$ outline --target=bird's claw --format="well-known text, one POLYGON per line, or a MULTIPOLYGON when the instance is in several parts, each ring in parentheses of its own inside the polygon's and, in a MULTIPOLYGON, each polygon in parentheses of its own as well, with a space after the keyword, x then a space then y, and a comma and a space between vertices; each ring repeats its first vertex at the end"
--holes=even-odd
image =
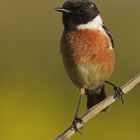
POLYGON ((117 99, 121 99, 122 103, 124 103, 124 101, 122 95, 124 94, 121 88, 120 88, 116 86, 113 87, 115 92, 114 98, 117 99))
POLYGON ((122 103, 124 103, 123 97, 122 96, 124 93, 121 88, 112 83, 108 81, 106 81, 104 82, 112 86, 115 92, 114 98, 116 99, 116 100, 121 98, 122 103))
POLYGON ((83 120, 77 117, 75 117, 73 121, 71 129, 74 130, 76 131, 74 132, 77 132, 81 134, 82 136, 82 134, 78 128, 77 127, 77 123, 84 124, 83 120))

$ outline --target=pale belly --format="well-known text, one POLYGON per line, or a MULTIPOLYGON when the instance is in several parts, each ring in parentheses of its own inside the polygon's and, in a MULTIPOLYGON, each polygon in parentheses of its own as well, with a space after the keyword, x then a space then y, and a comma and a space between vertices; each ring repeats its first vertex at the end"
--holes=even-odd
POLYGON ((113 71, 113 68, 110 73, 109 71, 108 73, 107 66, 103 64, 96 65, 98 64, 95 65, 86 63, 87 64, 82 63, 81 65, 80 63, 74 67, 69 66, 71 67, 64 65, 66 66, 66 70, 70 78, 75 85, 79 88, 89 88, 98 86, 100 83, 104 82, 104 81, 109 79, 113 71))

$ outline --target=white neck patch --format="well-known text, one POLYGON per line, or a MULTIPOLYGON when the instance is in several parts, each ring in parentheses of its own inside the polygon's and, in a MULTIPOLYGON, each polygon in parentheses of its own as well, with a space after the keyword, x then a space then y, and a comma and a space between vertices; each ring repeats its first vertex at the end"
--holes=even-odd
POLYGON ((99 15, 91 21, 85 24, 78 25, 77 28, 77 29, 81 30, 88 29, 96 29, 100 31, 109 38, 109 47, 112 51, 113 49, 112 44, 109 37, 105 31, 102 26, 103 26, 103 22, 100 15, 99 15))
POLYGON ((103 23, 103 22, 100 15, 99 15, 91 21, 85 24, 78 25, 77 28, 78 29, 89 29, 98 28, 102 27, 103 23))

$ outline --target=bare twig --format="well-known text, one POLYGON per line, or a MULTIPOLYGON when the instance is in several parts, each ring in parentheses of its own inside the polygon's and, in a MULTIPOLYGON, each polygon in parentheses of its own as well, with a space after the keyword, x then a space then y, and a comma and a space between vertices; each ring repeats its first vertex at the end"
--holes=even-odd
MULTIPOLYGON (((98 114, 104 109, 114 103, 117 99, 114 98, 114 95, 112 95, 110 96, 101 102, 94 106, 84 114, 82 118, 81 118, 84 122, 84 124, 78 123, 77 124, 77 128, 79 129, 83 127, 86 123, 98 114)), ((140 83, 140 73, 138 74, 133 78, 129 81, 123 86, 121 88, 124 94, 126 94, 130 91, 139 83, 140 83)), ((67 140, 71 138, 75 133, 75 129, 74 131, 71 126, 70 127, 66 129, 63 133, 58 136, 55 140, 67 140)))

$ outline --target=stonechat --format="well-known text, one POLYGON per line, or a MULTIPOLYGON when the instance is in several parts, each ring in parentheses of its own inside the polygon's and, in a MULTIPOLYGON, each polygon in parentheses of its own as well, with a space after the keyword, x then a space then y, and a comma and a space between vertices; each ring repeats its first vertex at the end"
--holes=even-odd
MULTIPOLYGON (((69 0, 64 3, 62 7, 56 8, 56 11, 63 13, 63 19, 64 29, 61 40, 61 45, 60 50, 62 57, 64 65, 69 76, 75 86, 79 88, 80 92, 80 96, 76 112, 73 123, 75 124, 79 120, 82 124, 82 120, 78 119, 78 112, 82 94, 83 95, 87 95, 87 107, 88 109, 95 105, 106 98, 105 89, 104 85, 105 81, 109 79, 113 72, 114 71, 115 63, 114 46, 113 39, 110 32, 104 24, 99 11, 95 4, 90 0, 69 0)), ((113 84, 114 88, 116 86, 113 84)), ((107 82, 110 84, 112 83, 107 82)))

